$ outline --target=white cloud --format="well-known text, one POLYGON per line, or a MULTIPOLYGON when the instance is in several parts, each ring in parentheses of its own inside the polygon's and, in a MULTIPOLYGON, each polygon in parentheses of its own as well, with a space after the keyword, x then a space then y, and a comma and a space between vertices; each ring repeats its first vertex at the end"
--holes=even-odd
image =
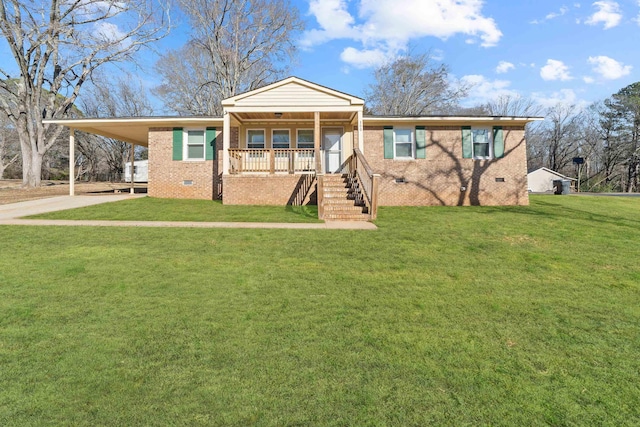
POLYGON ((300 45, 307 49, 331 40, 342 39, 352 40, 360 46, 350 46, 351 50, 342 54, 352 59, 359 53, 375 51, 383 51, 388 56, 392 57, 405 50, 411 40, 426 37, 436 37, 444 40, 455 35, 466 35, 468 39, 485 47, 495 46, 503 36, 494 19, 482 15, 483 0, 443 0, 435 1, 413 0, 350 0, 313 0, 309 1, 309 14, 315 17, 319 27, 304 32, 300 45), (350 3, 357 6, 357 14, 349 10, 350 3))
POLYGON ((546 65, 542 67, 540 71, 540 75, 544 81, 549 81, 560 80, 562 81, 571 80, 572 78, 569 72, 569 68, 561 61, 556 60, 552 59, 548 59, 546 65))
POLYGON ((596 80, 592 77, 588 76, 584 76, 583 79, 584 82, 588 84, 593 84, 595 81, 596 80))
POLYGON ((588 62, 593 65, 593 71, 601 76, 604 80, 614 80, 630 74, 633 67, 630 65, 626 65, 611 58, 606 56, 599 56, 595 57, 589 57, 588 62))
POLYGON ((545 19, 548 20, 554 19, 561 16, 565 15, 569 10, 566 6, 562 6, 559 11, 560 12, 553 12, 546 15, 545 19))
POLYGON ((552 12, 547 14, 544 19, 534 19, 528 23, 532 24, 541 24, 545 22, 546 21, 554 19, 562 16, 566 14, 569 10, 569 8, 565 6, 562 6, 559 10, 558 12, 552 12))
POLYGON ((313 29, 306 32, 301 42, 303 47, 308 47, 328 41, 332 39, 347 38, 354 38, 358 35, 354 27, 355 20, 347 10, 347 4, 345 0, 312 0, 309 5, 309 13, 315 17, 321 29, 313 29))
POLYGON ((596 25, 600 23, 604 23, 604 29, 609 29, 618 25, 622 18, 619 5, 617 2, 610 0, 595 1, 592 5, 599 9, 585 21, 585 24, 592 25, 596 25))
POLYGON ((439 49, 434 49, 430 51, 430 57, 435 61, 443 61, 445 57, 445 54, 443 50, 439 49))
POLYGON ((489 80, 485 77, 481 75, 466 75, 461 78, 460 82, 465 85, 471 86, 467 98, 462 102, 463 106, 470 107, 485 103, 489 101, 497 99, 501 96, 510 95, 514 96, 518 94, 514 89, 509 89, 511 82, 507 80, 489 80))
POLYGON ((560 104, 568 106, 571 105, 575 105, 580 109, 586 108, 589 104, 589 102, 578 98, 577 94, 572 89, 563 89, 559 91, 551 93, 552 94, 546 93, 535 92, 531 94, 531 98, 537 103, 546 108, 554 107, 560 104))
POLYGON ((342 61, 356 68, 366 68, 380 65, 389 59, 385 52, 377 49, 369 50, 359 50, 352 47, 348 47, 341 53, 340 57, 342 61))
POLYGON ((100 39, 106 41, 110 42, 114 42, 122 39, 125 37, 125 33, 120 30, 117 25, 107 22, 99 22, 94 25, 95 36, 100 39))
POLYGON ((499 74, 506 73, 510 70, 515 69, 515 65, 512 63, 505 61, 500 61, 495 71, 499 74))

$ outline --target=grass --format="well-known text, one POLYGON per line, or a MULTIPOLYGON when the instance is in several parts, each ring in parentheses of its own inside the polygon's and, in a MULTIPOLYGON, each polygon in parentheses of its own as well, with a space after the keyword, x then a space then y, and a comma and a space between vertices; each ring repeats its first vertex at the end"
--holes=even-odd
POLYGON ((317 206, 253 206, 223 205, 221 201, 166 199, 145 197, 117 202, 30 216, 29 218, 75 220, 127 220, 150 221, 177 221, 222 222, 238 221, 243 222, 281 222, 306 223, 321 222, 318 218, 317 206))
POLYGON ((147 229, 40 227, 0 227, 0 425, 219 425, 223 426, 330 425, 467 425, 615 425, 640 425, 640 244, 640 199, 535 196, 530 207, 426 208, 381 208, 376 232, 320 230, 147 229))

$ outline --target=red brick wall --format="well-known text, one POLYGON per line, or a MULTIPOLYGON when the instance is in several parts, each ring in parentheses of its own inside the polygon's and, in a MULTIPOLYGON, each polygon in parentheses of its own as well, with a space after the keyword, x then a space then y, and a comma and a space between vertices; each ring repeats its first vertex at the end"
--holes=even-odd
MULTIPOLYGON (((221 190, 221 181, 219 173, 222 168, 222 132, 218 132, 216 142, 217 160, 201 161, 173 161, 173 128, 151 128, 149 132, 149 175, 148 192, 151 197, 167 198, 212 199, 218 198, 221 190), (193 185, 184 185, 185 180, 193 181, 193 185)), ((231 147, 237 147, 238 141, 238 128, 231 128, 231 147)))
POLYGON ((233 205, 297 205, 316 204, 316 185, 314 176, 310 174, 294 175, 228 175, 224 177, 224 196, 223 203, 233 205))
POLYGON ((526 150, 523 127, 503 127, 505 142, 505 157, 498 159, 484 160, 462 159, 462 135, 460 127, 426 127, 426 159, 400 160, 384 159, 383 134, 383 127, 364 127, 364 154, 374 172, 381 174, 379 189, 379 205, 397 206, 406 205, 528 205, 526 150), (403 178, 405 182, 399 183, 395 180, 403 178), (496 182, 501 178, 505 182, 496 182))

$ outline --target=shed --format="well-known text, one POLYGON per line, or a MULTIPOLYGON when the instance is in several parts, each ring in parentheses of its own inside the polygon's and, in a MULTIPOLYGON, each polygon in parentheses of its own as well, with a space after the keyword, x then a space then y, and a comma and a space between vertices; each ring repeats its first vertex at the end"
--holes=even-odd
POLYGON ((576 181, 576 178, 571 178, 550 169, 543 167, 527 174, 529 192, 540 193, 550 193, 554 191, 553 182, 555 180, 565 180, 576 181))
MULTIPOLYGON (((148 182, 148 160, 139 160, 134 162, 134 182, 148 182)), ((131 162, 126 162, 124 172, 125 182, 131 182, 131 162)))

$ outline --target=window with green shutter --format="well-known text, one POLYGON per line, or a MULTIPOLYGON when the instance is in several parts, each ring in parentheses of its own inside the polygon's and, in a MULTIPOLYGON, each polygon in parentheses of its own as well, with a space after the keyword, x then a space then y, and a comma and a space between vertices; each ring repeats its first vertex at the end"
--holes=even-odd
POLYGON ((206 130, 206 145, 205 149, 206 151, 205 156, 206 160, 215 160, 217 155, 216 144, 216 127, 207 127, 206 130))
POLYGON ((393 127, 386 126, 383 131, 384 145, 384 159, 394 159, 394 142, 393 127))
POLYGON ((416 126, 415 130, 416 150, 416 159, 426 159, 426 131, 424 126, 416 126))
POLYGON ((205 160, 205 129, 190 129, 185 131, 186 141, 186 155, 185 160, 205 160))
POLYGON ((472 137, 471 126, 462 126, 462 150, 463 158, 473 158, 472 137))
POLYGON ((485 160, 493 158, 499 158, 504 156, 504 141, 502 127, 480 127, 462 126, 462 136, 463 158, 472 158, 478 160, 485 160))
POLYGON ((493 142, 494 150, 493 150, 495 158, 500 158, 504 157, 505 152, 505 148, 503 130, 501 126, 497 126, 493 128, 493 142))
POLYGON ((178 160, 182 160, 183 154, 183 128, 174 128, 173 131, 173 157, 172 157, 174 161, 178 160))

